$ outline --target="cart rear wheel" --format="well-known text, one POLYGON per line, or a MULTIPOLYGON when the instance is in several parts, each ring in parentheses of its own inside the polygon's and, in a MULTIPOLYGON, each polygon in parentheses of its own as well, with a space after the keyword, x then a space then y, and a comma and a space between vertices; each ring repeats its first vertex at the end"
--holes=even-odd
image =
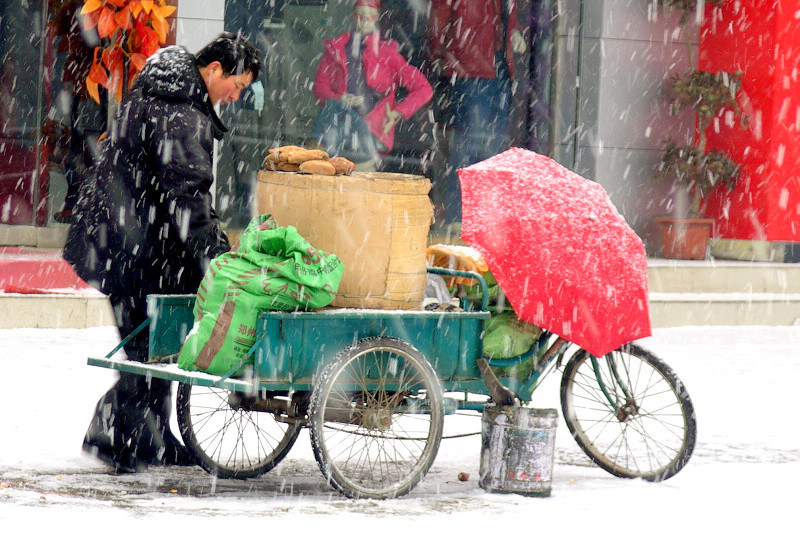
POLYGON ((237 396, 226 389, 179 384, 177 399, 177 415, 180 431, 187 448, 193 453, 198 463, 208 472, 220 478, 246 479, 262 475, 276 466, 287 455, 298 436, 301 426, 297 423, 278 422, 272 413, 258 411, 244 407, 236 400, 237 396))
POLYGON ((412 490, 422 479, 434 461, 441 441, 444 415, 442 389, 433 369, 421 353, 404 341, 389 337, 372 337, 363 339, 339 352, 316 379, 310 407, 310 425, 312 446, 320 468, 332 486, 348 497, 381 499, 401 496, 412 490))
POLYGON ((598 359, 583 350, 577 352, 565 367, 561 385, 561 398, 563 414, 567 425, 578 444, 597 465, 616 476, 626 478, 642 478, 649 481, 660 481, 674 475, 685 466, 692 454, 696 439, 696 421, 693 406, 685 387, 669 366, 649 352, 631 343, 598 359))

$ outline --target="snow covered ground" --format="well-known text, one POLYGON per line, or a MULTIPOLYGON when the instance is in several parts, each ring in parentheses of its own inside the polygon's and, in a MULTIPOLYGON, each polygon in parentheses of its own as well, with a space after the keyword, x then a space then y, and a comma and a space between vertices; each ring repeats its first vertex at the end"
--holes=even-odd
MULTIPOLYGON (((473 531, 515 527, 553 531, 614 531, 634 528, 646 531, 788 531, 795 527, 800 475, 800 393, 800 327, 686 327, 655 330, 654 336, 639 342, 673 366, 692 396, 698 419, 698 444, 690 463, 677 476, 658 484, 616 478, 591 465, 561 424, 558 429, 552 496, 543 498, 487 493, 478 486, 480 436, 445 439, 429 475, 407 497, 386 501, 350 501, 328 487, 317 466, 305 431, 288 457, 273 471, 251 481, 214 480, 199 468, 153 468, 139 475, 115 475, 94 459, 81 453, 80 444, 96 400, 115 379, 114 371, 86 366, 86 356, 106 354, 118 341, 114 328, 0 330, 0 363, 5 379, 0 394, 0 531, 30 530, 39 525, 130 531, 151 523, 187 531, 194 527, 289 526, 334 528, 377 526, 390 531, 422 526, 432 529, 456 528, 473 531), (459 471, 471 474, 468 482, 457 481, 459 471)), ((480 416, 453 415, 445 421, 445 435, 480 431, 480 416)), ((533 406, 559 408, 557 374, 538 392, 533 406)))

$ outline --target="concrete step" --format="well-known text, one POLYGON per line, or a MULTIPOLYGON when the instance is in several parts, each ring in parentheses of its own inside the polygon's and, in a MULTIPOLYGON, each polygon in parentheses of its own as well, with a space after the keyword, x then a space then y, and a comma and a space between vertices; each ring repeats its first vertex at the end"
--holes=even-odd
MULTIPOLYGON (((652 259, 648 263, 651 322, 655 328, 694 325, 800 325, 800 266, 780 263, 757 263, 730 261, 683 261, 652 259)), ((61 258, 59 250, 0 248, 0 328, 79 328, 115 325, 107 297, 85 285, 61 258)))
POLYGON ((97 291, 72 294, 26 294, 0 293, 0 329, 29 328, 82 328, 116 325, 108 298, 97 291))
POLYGON ((682 261, 659 259, 650 259, 648 263, 651 320, 654 327, 671 327, 693 325, 793 325, 800 323, 800 266, 782 263, 710 260, 704 261, 682 261))
MULTIPOLYGON (((657 328, 700 325, 800 325, 800 294, 765 294, 749 296, 741 295, 722 295, 718 293, 651 293, 650 298, 650 308, 652 327, 657 328)), ((0 329, 23 328, 83 328, 101 326, 111 326, 115 324, 108 298, 99 293, 90 295, 0 294, 0 329)))
POLYGON ((800 294, 778 293, 730 293, 651 293, 649 298, 652 327, 673 327, 695 325, 723 326, 768 325, 800 325, 800 294))
POLYGON ((651 293, 784 293, 794 294, 800 293, 800 265, 784 263, 709 260, 705 261, 680 261, 653 258, 648 261, 648 284, 651 293))

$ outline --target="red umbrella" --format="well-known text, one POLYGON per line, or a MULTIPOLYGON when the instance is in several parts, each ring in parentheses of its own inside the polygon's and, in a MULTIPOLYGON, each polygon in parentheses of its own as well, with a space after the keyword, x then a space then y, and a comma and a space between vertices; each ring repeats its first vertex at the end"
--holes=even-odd
POLYGON ((513 148, 503 153, 458 171, 462 190, 462 238, 481 253, 514 310, 520 318, 552 332, 598 356, 605 354, 627 343, 651 335, 648 301, 646 256, 643 243, 623 219, 601 186, 572 172, 545 156, 519 148, 513 148))

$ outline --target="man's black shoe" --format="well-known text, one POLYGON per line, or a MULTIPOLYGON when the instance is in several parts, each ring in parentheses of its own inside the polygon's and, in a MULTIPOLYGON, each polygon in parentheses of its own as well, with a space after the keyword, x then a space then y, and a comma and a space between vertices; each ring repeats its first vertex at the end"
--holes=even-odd
POLYGON ((195 459, 191 452, 170 433, 165 435, 166 445, 166 449, 163 458, 163 465, 180 466, 193 466, 197 464, 195 459))
POLYGON ((131 453, 119 452, 109 450, 89 441, 84 441, 82 447, 83 451, 95 457, 114 469, 115 474, 137 473, 144 472, 147 468, 147 463, 138 460, 131 453))

